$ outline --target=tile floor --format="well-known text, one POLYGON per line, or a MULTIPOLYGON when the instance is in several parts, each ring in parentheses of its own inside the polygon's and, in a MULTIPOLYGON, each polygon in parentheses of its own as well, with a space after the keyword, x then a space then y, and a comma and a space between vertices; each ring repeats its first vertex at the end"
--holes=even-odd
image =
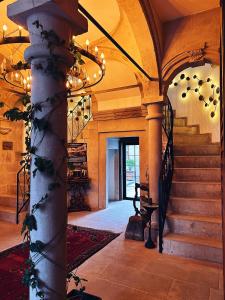
MULTIPOLYGON (((120 236, 88 260, 78 268, 78 274, 87 279, 86 288, 87 292, 101 296, 103 300, 220 300, 224 299, 222 289, 222 270, 221 266, 209 264, 202 262, 187 259, 165 255, 161 255, 155 250, 151 250, 144 248, 143 243, 129 240, 124 240, 124 233, 129 216, 133 214, 132 204, 129 200, 111 204, 108 209, 95 212, 89 212, 71 213, 69 216, 69 223, 94 228, 111 230, 115 232, 123 232, 120 236)), ((0 251, 17 244, 21 241, 19 226, 7 223, 0 222, 0 251)))

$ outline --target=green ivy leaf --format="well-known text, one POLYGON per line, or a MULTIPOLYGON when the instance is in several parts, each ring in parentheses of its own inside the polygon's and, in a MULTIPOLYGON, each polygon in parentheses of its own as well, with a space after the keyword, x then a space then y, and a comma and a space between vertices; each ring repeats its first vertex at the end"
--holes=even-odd
POLYGON ((36 168, 33 172, 33 176, 35 176, 37 171, 37 170, 43 173, 45 173, 49 176, 53 176, 55 172, 53 162, 50 160, 40 157, 36 157, 35 160, 34 164, 36 167, 36 168))
POLYGON ((38 240, 36 242, 30 243, 30 251, 33 252, 42 253, 46 245, 46 243, 45 245, 42 241, 38 240))
POLYGON ((21 233, 22 234, 27 230, 31 231, 33 230, 37 230, 37 224, 35 216, 32 214, 27 213, 25 219, 24 219, 22 228, 21 233))

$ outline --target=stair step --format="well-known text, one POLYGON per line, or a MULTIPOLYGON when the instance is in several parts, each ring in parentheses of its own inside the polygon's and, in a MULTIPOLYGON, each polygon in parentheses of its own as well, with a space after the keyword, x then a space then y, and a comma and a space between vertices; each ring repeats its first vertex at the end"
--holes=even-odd
POLYGON ((180 133, 182 134, 175 133, 174 136, 174 143, 175 145, 180 144, 200 145, 209 144, 211 141, 211 134, 208 133, 204 134, 188 134, 180 133))
POLYGON ((187 125, 187 119, 188 118, 184 117, 177 118, 175 116, 174 121, 174 126, 178 127, 181 126, 182 127, 187 125))
POLYGON ((176 255, 199 260, 204 260, 221 264, 223 260, 222 257, 222 242, 217 239, 212 239, 200 237, 192 237, 185 235, 176 234, 170 233, 164 237, 164 242, 163 244, 164 252, 172 255, 176 255))
POLYGON ((205 156, 203 155, 210 156, 220 155, 220 145, 217 143, 214 144, 202 145, 193 145, 195 144, 189 145, 191 144, 174 145, 174 152, 175 156, 183 156, 190 155, 195 156, 193 155, 201 156, 205 156))
POLYGON ((0 220, 2 221, 6 221, 11 223, 15 223, 16 221, 16 209, 11 207, 7 206, 0 205, 0 220))
POLYGON ((16 205, 16 195, 14 194, 15 195, 11 195, 5 194, 7 195, 0 195, 0 206, 3 205, 3 206, 14 207, 15 209, 16 205))
POLYGON ((173 133, 182 134, 180 133, 189 134, 199 134, 199 127, 198 125, 195 125, 191 126, 175 126, 173 129, 173 133))
POLYGON ((221 198, 221 183, 215 182, 204 182, 192 181, 194 182, 188 181, 173 181, 172 183, 171 196, 179 197, 198 198, 204 198, 208 199, 213 198, 221 198))
POLYGON ((167 216, 166 227, 168 227, 169 232, 178 234, 182 234, 190 236, 209 238, 212 238, 220 240, 222 236, 222 221, 221 217, 217 216, 209 216, 181 214, 176 214, 172 213, 167 216))
POLYGON ((217 156, 175 156, 174 161, 174 167, 177 168, 189 168, 187 167, 194 168, 220 168, 221 162, 221 158, 218 154, 217 156))
POLYGON ((220 182, 221 180, 221 172, 220 168, 191 168, 191 164, 189 168, 175 168, 174 170, 173 179, 179 181, 209 181, 220 182))
POLYGON ((188 198, 170 197, 169 206, 169 210, 177 214, 193 214, 207 216, 221 216, 221 199, 208 199, 192 198, 188 198))

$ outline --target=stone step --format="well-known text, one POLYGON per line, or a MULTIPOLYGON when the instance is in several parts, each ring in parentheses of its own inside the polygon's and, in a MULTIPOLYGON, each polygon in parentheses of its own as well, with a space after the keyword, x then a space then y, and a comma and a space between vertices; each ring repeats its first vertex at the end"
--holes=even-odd
POLYGON ((177 168, 189 168, 187 167, 194 168, 220 168, 221 162, 221 158, 218 154, 217 156, 175 156, 174 163, 174 167, 177 168))
POLYGON ((193 155, 200 156, 213 156, 220 155, 220 145, 217 143, 213 144, 203 145, 197 145, 191 144, 193 145, 188 144, 178 145, 174 145, 174 155, 177 156, 183 156, 190 155, 195 156, 193 155))
POLYGON ((191 126, 175 126, 173 129, 173 133, 182 134, 182 133, 187 134, 198 134, 200 133, 199 128, 199 126, 198 125, 195 125, 191 126))
POLYGON ((204 134, 183 134, 185 133, 179 134, 175 133, 173 137, 175 146, 176 145, 181 144, 198 145, 202 145, 211 143, 211 134, 206 133, 204 134))
POLYGON ((221 240, 222 236, 222 221, 221 217, 211 216, 193 215, 177 214, 171 213, 173 214, 168 214, 166 221, 166 227, 170 233, 181 234, 197 237, 211 238, 221 240))
POLYGON ((7 206, 0 205, 0 220, 3 221, 9 222, 12 223, 16 223, 16 209, 11 207, 7 206))
POLYGON ((215 182, 206 182, 192 181, 194 182, 188 181, 173 181, 172 183, 171 196, 179 197, 198 198, 204 198, 208 199, 215 198, 221 198, 221 183, 215 182))
POLYGON ((189 168, 175 168, 174 170, 173 179, 179 181, 209 181, 220 182, 221 180, 221 172, 220 168, 191 168, 191 164, 189 168))
POLYGON ((192 214, 206 216, 221 216, 221 199, 210 199, 192 198, 188 198, 170 197, 169 204, 169 211, 178 214, 192 214))
POLYGON ((1 205, 3 206, 7 206, 15 208, 16 206, 16 194, 11 195, 7 194, 5 195, 0 195, 0 207, 1 205))
POLYGON ((174 127, 179 127, 179 126, 183 127, 187 125, 187 119, 188 118, 184 117, 177 118, 175 116, 174 121, 174 127))
POLYGON ((168 254, 186 257, 187 258, 202 260, 217 263, 222 264, 223 259, 222 258, 222 242, 219 240, 200 237, 192 237, 184 235, 174 234, 170 233, 164 237, 163 252, 168 254))
POLYGON ((15 194, 16 196, 17 190, 17 185, 15 184, 3 184, 5 185, 0 185, 0 194, 11 194, 9 195, 15 194))

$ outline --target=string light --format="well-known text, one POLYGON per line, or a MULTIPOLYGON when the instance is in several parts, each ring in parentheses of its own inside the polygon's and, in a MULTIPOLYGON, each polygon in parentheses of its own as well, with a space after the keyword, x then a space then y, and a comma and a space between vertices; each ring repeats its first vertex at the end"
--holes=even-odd
POLYGON ((186 98, 188 93, 192 91, 193 91, 198 94, 198 100, 204 103, 204 107, 210 107, 210 105, 213 105, 213 109, 210 113, 211 118, 214 118, 216 114, 216 110, 220 99, 219 93, 220 95, 220 88, 213 83, 212 84, 212 79, 208 77, 205 81, 199 78, 195 73, 192 78, 198 82, 195 83, 199 86, 194 88, 189 83, 191 79, 189 76, 185 76, 184 72, 180 76, 178 81, 170 83, 177 87, 179 83, 179 81, 183 81, 185 78, 188 83, 188 85, 185 92, 182 92, 181 96, 183 99, 186 98), (211 96, 210 96, 207 101, 206 99, 200 90, 205 84, 209 84, 213 92, 211 96), (215 94, 219 97, 215 98, 215 94))

